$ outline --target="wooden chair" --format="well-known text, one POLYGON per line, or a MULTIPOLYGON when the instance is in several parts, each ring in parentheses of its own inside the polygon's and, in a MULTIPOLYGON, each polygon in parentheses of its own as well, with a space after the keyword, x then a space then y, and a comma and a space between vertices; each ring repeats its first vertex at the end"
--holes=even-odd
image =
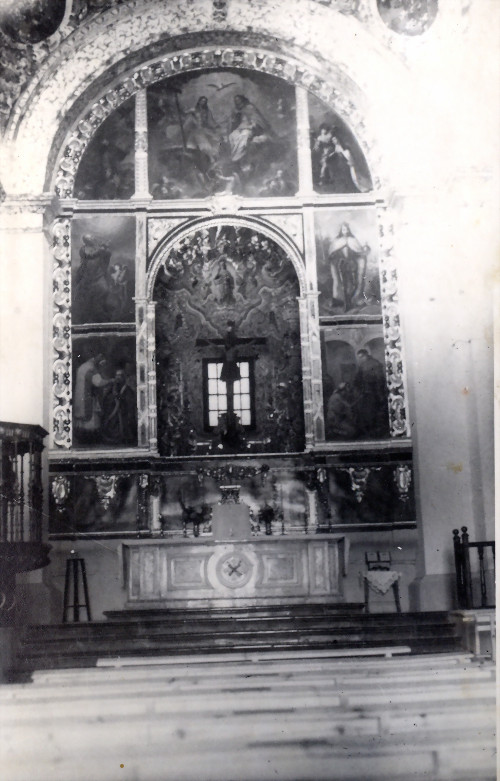
POLYGON ((362 575, 364 586, 364 592, 365 612, 369 613, 369 594, 371 589, 383 595, 392 587, 397 612, 401 613, 399 582, 402 574, 392 569, 392 563, 390 551, 365 552, 366 571, 362 575))

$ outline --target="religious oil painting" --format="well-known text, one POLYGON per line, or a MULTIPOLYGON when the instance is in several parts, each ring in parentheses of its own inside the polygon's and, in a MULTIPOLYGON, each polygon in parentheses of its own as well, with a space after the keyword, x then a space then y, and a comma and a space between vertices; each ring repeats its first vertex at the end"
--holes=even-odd
POLYGON ((53 35, 63 20, 66 8, 66 0, 4 0, 0 5, 0 29, 16 42, 35 44, 43 41, 53 35))
POLYGON ((137 446, 137 411, 135 337, 114 334, 77 336, 73 338, 73 446, 85 448, 118 448, 137 446))
POLYGON ((435 20, 438 12, 438 0, 377 0, 377 5, 379 13, 382 19, 389 28, 397 33, 411 36, 420 35, 428 30, 435 20))
POLYGON ((345 193, 361 193, 370 191, 373 186, 366 161, 362 151, 352 132, 341 118, 325 104, 309 92, 308 96, 309 106, 310 140, 312 163, 313 184, 316 192, 324 194, 345 193))
POLYGON ((291 196, 297 192, 297 150, 294 88, 281 80, 266 74, 241 70, 220 69, 169 78, 148 89, 149 158, 150 190, 154 199, 203 198, 222 193, 263 197, 291 196))
POLYGON ((315 217, 316 251, 320 317, 350 317, 354 315, 372 319, 381 317, 381 299, 378 254, 378 235, 375 212, 367 209, 316 210, 315 217))
POLYGON ((245 227, 236 227, 228 224, 198 230, 179 240, 169 251, 158 274, 155 287, 158 421, 160 453, 168 455, 261 451, 295 451, 303 446, 302 370, 298 306, 299 284, 293 264, 282 248, 264 234, 245 227))
POLYGON ((50 479, 50 534, 58 536, 72 534, 82 535, 119 534, 136 531, 137 527, 138 510, 139 476, 123 474, 103 474, 99 475, 56 475, 50 479))
POLYGON ((82 157, 75 180, 74 197, 81 200, 118 200, 129 199, 135 192, 135 159, 134 144, 135 122, 135 102, 133 98, 126 101, 113 112, 96 131, 82 157))
POLYGON ((135 291, 135 222, 134 217, 103 214, 73 219, 72 227, 72 325, 80 325, 114 323, 133 323, 135 319, 134 297, 135 291))
POLYGON ((385 438, 389 436, 388 398, 384 354, 384 344, 381 325, 370 325, 361 327, 341 326, 322 329, 323 396, 324 400, 325 434, 328 441, 344 441, 385 438))

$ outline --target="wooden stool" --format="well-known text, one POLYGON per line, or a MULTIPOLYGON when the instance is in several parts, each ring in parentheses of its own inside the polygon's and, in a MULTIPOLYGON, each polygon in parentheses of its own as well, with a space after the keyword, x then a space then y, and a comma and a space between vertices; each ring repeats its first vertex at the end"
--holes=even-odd
POLYGON ((88 621, 91 621, 90 605, 86 573, 85 562, 83 558, 78 557, 73 550, 70 557, 66 560, 66 567, 62 623, 68 622, 68 611, 73 610, 73 622, 80 622, 80 608, 85 608, 88 621), (83 588, 84 603, 80 603, 79 588, 79 584, 80 574, 83 588), (73 601, 70 603, 70 597, 71 585, 73 590, 73 601))

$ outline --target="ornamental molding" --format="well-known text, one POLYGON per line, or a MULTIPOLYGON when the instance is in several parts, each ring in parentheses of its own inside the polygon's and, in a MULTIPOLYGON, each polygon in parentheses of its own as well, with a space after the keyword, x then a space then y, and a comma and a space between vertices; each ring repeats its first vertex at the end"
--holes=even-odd
POLYGON ((71 266, 70 243, 70 219, 56 219, 51 228, 53 251, 53 307, 52 330, 52 369, 53 409, 51 433, 52 444, 55 448, 70 449, 72 444, 72 417, 71 410, 72 388, 71 365, 71 266))
POLYGON ((408 407, 404 356, 403 352, 398 292, 398 278, 397 265, 394 255, 394 231, 393 226, 389 220, 386 206, 377 208, 377 215, 379 232, 380 262, 381 296, 383 331, 385 350, 385 360, 388 395, 390 436, 395 437, 410 437, 411 433, 408 407))
POLYGON ((0 203, 0 214, 5 215, 40 214, 45 214, 48 208, 54 205, 54 195, 50 193, 46 193, 41 195, 35 195, 23 194, 13 197, 7 197, 0 203))
POLYGON ((192 220, 192 217, 162 217, 158 218, 149 218, 147 224, 147 253, 148 259, 152 256, 158 245, 162 241, 176 228, 180 225, 192 220))

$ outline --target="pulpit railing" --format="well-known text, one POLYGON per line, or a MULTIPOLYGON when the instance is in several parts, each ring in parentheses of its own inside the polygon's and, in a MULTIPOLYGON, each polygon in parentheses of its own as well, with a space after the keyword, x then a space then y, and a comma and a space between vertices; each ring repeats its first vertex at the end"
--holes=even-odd
POLYGON ((0 626, 10 625, 14 619, 15 593, 16 574, 46 566, 49 562, 50 545, 42 542, 43 500, 41 457, 43 446, 43 439, 47 432, 39 426, 35 425, 0 422, 0 626))
POLYGON ((458 606, 463 609, 471 609, 478 606, 474 604, 473 582, 475 573, 472 573, 470 551, 477 550, 479 570, 480 608, 494 607, 495 602, 494 595, 488 595, 488 573, 494 572, 495 566, 495 540, 470 542, 467 527, 463 526, 460 534, 458 529, 453 530, 454 549, 458 606), (491 554, 491 562, 487 561, 491 554))
POLYGON ((37 425, 19 424, 0 422, 0 476, 1 496, 0 543, 41 542, 42 536, 43 498, 41 464, 41 454, 44 446, 43 439, 47 432, 41 427, 37 425))

